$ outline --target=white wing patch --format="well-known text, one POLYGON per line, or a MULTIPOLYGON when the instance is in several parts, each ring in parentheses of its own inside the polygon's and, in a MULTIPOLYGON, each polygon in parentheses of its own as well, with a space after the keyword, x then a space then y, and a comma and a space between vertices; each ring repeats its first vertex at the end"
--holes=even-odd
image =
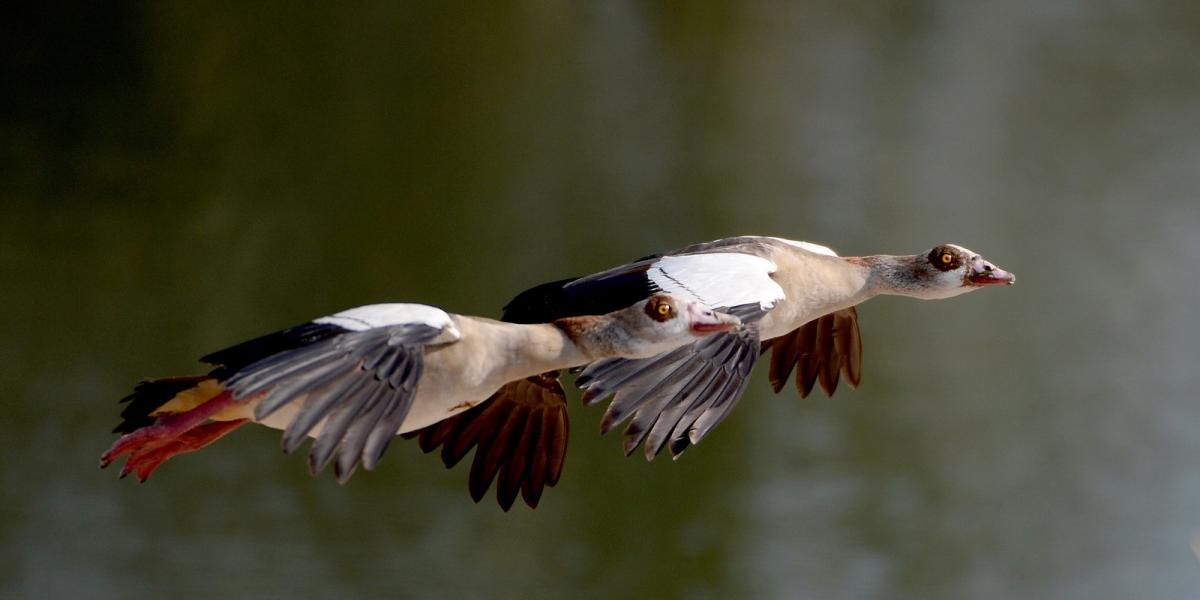
POLYGON ((440 343, 459 339, 461 335, 447 312, 428 305, 405 303, 388 303, 362 306, 342 311, 330 316, 315 319, 314 323, 330 324, 354 331, 362 331, 379 327, 406 324, 422 324, 443 330, 443 334, 435 341, 440 343))
POLYGON ((770 238, 817 254, 821 254, 829 256, 838 257, 837 253, 828 247, 808 242, 798 241, 775 237, 770 238))
POLYGON ((649 279, 665 292, 701 301, 715 308, 724 308, 753 303, 758 303, 763 310, 769 310, 778 301, 784 298, 784 291, 770 276, 776 269, 776 265, 769 260, 753 255, 738 253, 703 253, 690 255, 662 257, 647 272, 649 279))

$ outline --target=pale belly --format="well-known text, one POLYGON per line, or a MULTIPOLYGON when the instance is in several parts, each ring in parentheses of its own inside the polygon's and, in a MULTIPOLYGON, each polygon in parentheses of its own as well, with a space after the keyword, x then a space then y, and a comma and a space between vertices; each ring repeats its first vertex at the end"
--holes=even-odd
POLYGON ((857 305, 868 297, 863 291, 849 295, 832 292, 840 287, 827 283, 795 283, 785 288, 787 298, 778 302, 758 323, 758 336, 764 340, 788 334, 813 319, 857 305))
POLYGON ((773 314, 774 311, 764 317, 760 323, 759 336, 763 341, 784 335, 800 326, 804 322, 796 323, 798 319, 794 319, 787 316, 779 317, 773 314))
POLYGON ((759 331, 760 339, 767 340, 787 334, 811 320, 822 316, 822 314, 815 314, 810 311, 797 310, 795 303, 790 303, 785 300, 780 302, 777 306, 765 315, 759 323, 759 331))

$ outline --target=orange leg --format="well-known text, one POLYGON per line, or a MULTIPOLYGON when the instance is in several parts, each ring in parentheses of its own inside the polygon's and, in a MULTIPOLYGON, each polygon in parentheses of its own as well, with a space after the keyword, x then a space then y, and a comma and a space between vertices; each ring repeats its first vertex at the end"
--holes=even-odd
POLYGON ((156 468, 171 457, 198 450, 214 442, 245 423, 247 419, 205 423, 212 415, 236 402, 230 392, 226 391, 186 412, 159 417, 154 425, 147 426, 122 436, 101 457, 100 467, 104 469, 122 455, 128 453, 129 457, 121 470, 121 478, 135 471, 139 479, 144 482, 156 468))
POLYGON ((121 478, 125 476, 134 471, 143 483, 157 467, 167 460, 178 455, 196 451, 209 445, 247 422, 248 418, 238 420, 215 422, 200 425, 161 445, 143 450, 136 450, 131 453, 121 471, 121 478))

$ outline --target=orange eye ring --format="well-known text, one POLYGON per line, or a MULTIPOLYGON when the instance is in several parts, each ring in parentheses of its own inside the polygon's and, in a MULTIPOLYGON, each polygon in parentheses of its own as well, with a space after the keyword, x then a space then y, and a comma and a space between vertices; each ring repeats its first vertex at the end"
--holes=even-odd
POLYGON ((941 262, 946 265, 952 264, 953 260, 953 256, 949 253, 943 253, 940 258, 941 262))
POLYGON ((658 314, 665 317, 670 316, 673 311, 672 307, 668 304, 664 303, 658 305, 656 309, 658 314))

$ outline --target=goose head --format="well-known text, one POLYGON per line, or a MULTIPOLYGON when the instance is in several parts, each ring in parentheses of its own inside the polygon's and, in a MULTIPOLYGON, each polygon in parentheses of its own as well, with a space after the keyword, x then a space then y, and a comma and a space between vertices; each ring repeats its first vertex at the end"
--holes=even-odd
POLYGON ((1011 285, 1016 282, 1013 274, 997 267, 978 253, 958 245, 949 243, 937 245, 926 253, 908 257, 908 268, 895 269, 890 278, 896 286, 896 293, 926 299, 941 299, 951 297, 992 285, 1011 285))
POLYGON ((686 344, 706 335, 734 330, 741 326, 741 319, 729 314, 715 311, 702 302, 689 300, 670 294, 655 294, 649 298, 613 314, 613 325, 626 346, 621 353, 624 357, 635 358, 650 357, 686 344))

